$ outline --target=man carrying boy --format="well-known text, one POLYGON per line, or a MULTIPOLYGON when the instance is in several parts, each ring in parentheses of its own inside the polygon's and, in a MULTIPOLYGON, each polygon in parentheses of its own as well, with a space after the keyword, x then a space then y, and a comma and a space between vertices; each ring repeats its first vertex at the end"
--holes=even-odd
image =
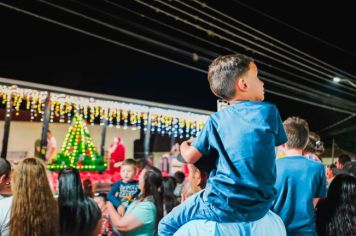
POLYGON ((113 184, 108 194, 107 198, 113 205, 117 210, 120 215, 124 215, 125 210, 131 201, 138 193, 138 182, 133 179, 136 173, 136 162, 132 159, 126 159, 121 166, 120 174, 122 179, 113 184))
POLYGON ((322 198, 326 197, 326 181, 325 168, 321 163, 309 160, 303 156, 303 149, 307 146, 309 131, 308 123, 303 119, 296 117, 291 117, 283 122, 289 141, 281 146, 286 157, 276 160, 277 172, 277 178, 276 183, 277 193, 277 197, 271 209, 281 217, 286 227, 288 236, 295 236, 299 235, 308 236, 316 236, 315 218, 313 201, 316 202, 317 198, 322 198))
MULTIPOLYGON (((280 221, 279 217, 269 210, 276 195, 274 187, 276 178, 275 167, 275 147, 285 143, 287 139, 277 108, 272 104, 260 102, 264 100, 263 82, 259 79, 256 65, 251 58, 241 55, 229 55, 219 57, 213 61, 209 68, 208 78, 212 92, 217 96, 228 101, 230 105, 211 116, 194 142, 186 141, 181 144, 181 153, 185 161, 189 163, 195 163, 200 159, 217 157, 216 162, 210 164, 216 166, 210 173, 206 189, 192 196, 186 201, 177 207, 160 222, 159 229, 159 234, 165 236, 174 234, 182 225, 191 220, 200 219, 222 222, 253 222, 245 227, 258 227, 259 223, 253 223, 266 216, 267 220, 262 222, 280 221)), ((276 229, 271 235, 277 235, 284 234, 276 229)))

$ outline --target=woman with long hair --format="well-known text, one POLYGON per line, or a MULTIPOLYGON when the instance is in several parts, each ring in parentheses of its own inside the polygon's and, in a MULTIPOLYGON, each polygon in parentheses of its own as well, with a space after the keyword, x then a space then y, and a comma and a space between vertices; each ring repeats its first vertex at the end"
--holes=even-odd
POLYGON ((10 236, 50 236, 58 234, 58 209, 56 201, 51 190, 47 176, 46 169, 44 162, 37 158, 26 158, 16 166, 13 174, 12 185, 13 200, 11 209, 10 228, 10 236))
POLYGON ((96 203, 90 198, 85 196, 83 190, 79 173, 75 168, 70 167, 62 170, 59 175, 59 193, 58 197, 59 217, 59 229, 60 235, 67 236, 85 236, 98 235, 101 225, 101 211, 96 203))
POLYGON ((139 198, 128 206, 124 216, 120 216, 114 207, 111 202, 107 202, 107 209, 113 225, 117 230, 125 232, 125 236, 135 235, 148 236, 152 236, 157 234, 157 229, 158 223, 163 216, 163 207, 162 174, 156 167, 150 166, 146 166, 141 172, 139 178, 139 187, 141 194, 139 198))
POLYGON ((174 194, 174 190, 175 190, 177 184, 175 178, 171 176, 166 176, 164 177, 163 178, 163 183, 162 181, 163 187, 163 195, 164 211, 164 215, 168 214, 173 208, 179 204, 179 202, 177 198, 174 194))
POLYGON ((327 198, 319 202, 316 213, 317 219, 316 221, 317 225, 317 231, 319 236, 351 236, 356 235, 356 177, 346 174, 340 174, 335 177, 331 183, 328 192, 327 198))

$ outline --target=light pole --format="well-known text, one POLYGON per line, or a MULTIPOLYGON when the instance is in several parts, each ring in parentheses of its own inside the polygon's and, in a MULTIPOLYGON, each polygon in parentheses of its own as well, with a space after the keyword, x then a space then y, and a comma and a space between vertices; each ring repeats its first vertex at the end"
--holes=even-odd
POLYGON ((334 77, 333 80, 333 82, 338 83, 342 82, 346 82, 350 84, 352 86, 356 88, 356 83, 355 83, 349 79, 343 79, 338 77, 334 77))

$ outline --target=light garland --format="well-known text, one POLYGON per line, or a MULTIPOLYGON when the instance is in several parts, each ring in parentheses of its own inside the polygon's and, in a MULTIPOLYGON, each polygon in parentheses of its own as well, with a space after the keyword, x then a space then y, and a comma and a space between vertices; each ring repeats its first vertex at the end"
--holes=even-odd
MULTIPOLYGON (((151 117, 150 132, 182 138, 186 138, 197 135, 204 125, 209 116, 188 112, 184 112, 171 109, 165 109, 121 102, 74 96, 50 92, 50 122, 71 123, 73 114, 80 114, 91 126, 98 122, 101 126, 106 124, 110 127, 114 127, 126 129, 130 126, 132 130, 139 128, 147 132, 148 117, 149 113, 151 117)), ((0 97, 2 104, 6 104, 6 108, 10 109, 10 103, 18 116, 21 109, 29 110, 31 115, 31 121, 38 119, 42 119, 44 111, 46 99, 48 95, 48 91, 41 91, 37 90, 20 88, 16 86, 10 86, 2 85, 0 88, 0 97)))

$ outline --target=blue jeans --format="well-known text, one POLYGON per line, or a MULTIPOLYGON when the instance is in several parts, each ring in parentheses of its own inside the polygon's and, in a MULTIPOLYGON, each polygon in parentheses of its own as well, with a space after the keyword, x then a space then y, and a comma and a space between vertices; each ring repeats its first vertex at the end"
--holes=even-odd
POLYGON ((189 221, 202 219, 211 221, 222 222, 234 222, 238 220, 233 218, 232 212, 226 212, 214 206, 206 200, 203 196, 205 190, 202 190, 189 198, 178 206, 176 207, 167 215, 160 221, 158 229, 158 234, 164 236, 168 236, 172 235, 183 225, 189 221))

